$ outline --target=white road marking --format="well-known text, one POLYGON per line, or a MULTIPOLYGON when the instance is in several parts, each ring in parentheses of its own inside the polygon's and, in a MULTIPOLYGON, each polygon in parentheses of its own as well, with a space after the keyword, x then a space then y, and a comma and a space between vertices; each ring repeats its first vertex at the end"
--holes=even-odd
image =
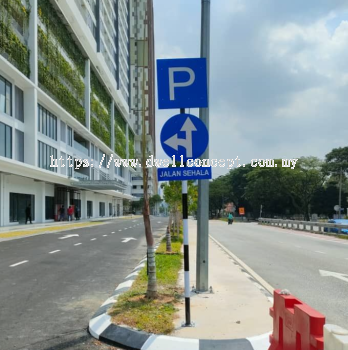
POLYGON ((114 234, 116 232, 111 232, 111 234, 114 234))
POLYGON ((93 238, 92 240, 91 238, 91 241, 95 241, 96 239, 97 238, 93 238))
POLYGON ((83 244, 81 243, 76 243, 78 244, 74 244, 74 246, 78 246, 83 244))
POLYGON ((50 254, 54 254, 59 252, 62 250, 56 250, 49 253, 50 254))
POLYGON ((103 235, 103 237, 107 237, 107 235, 103 235))
POLYGON ((123 243, 129 243, 127 242, 134 240, 138 240, 134 238, 123 238, 122 244, 123 243))
POLYGON ((79 234, 72 234, 68 235, 66 235, 63 237, 58 238, 61 239, 61 240, 73 237, 79 237, 79 234))
POLYGON ((132 227, 129 227, 130 230, 132 227))
POLYGON ((15 267, 19 265, 24 264, 28 262, 28 260, 26 260, 12 265, 9 266, 11 267, 15 267))
POLYGON ((127 228, 123 229, 126 230, 127 230, 127 228))
POLYGON ((319 270, 321 276, 324 277, 333 277, 339 279, 343 281, 348 282, 348 275, 340 273, 332 272, 323 270, 319 270))
POLYGON ((162 222, 156 222, 160 224, 162 222))
POLYGON ((317 251, 314 252, 321 254, 327 254, 325 252, 317 251))
POLYGON ((122 230, 119 230, 120 233, 122 230))

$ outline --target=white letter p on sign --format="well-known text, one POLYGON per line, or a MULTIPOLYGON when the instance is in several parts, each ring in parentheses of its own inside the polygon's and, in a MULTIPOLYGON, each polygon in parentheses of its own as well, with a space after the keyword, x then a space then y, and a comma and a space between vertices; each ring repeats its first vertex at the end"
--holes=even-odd
POLYGON ((170 99, 171 101, 175 100, 175 88, 180 87, 187 87, 193 84, 195 80, 195 75, 194 71, 190 68, 186 67, 172 67, 174 68, 169 68, 169 79, 170 99), (175 83, 174 78, 174 73, 177 72, 188 72, 190 77, 189 80, 185 82, 175 83))

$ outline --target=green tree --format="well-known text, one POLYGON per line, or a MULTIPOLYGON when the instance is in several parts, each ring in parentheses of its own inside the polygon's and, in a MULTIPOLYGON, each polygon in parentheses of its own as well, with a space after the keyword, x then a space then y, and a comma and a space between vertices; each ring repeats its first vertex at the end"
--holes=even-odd
POLYGON ((151 197, 149 201, 150 207, 152 211, 155 209, 156 205, 162 202, 162 201, 161 197, 157 194, 151 197))

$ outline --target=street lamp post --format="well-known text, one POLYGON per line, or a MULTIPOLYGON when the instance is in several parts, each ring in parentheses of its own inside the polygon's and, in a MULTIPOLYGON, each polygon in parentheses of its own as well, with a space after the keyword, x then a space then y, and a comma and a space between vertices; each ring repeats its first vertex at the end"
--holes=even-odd
MULTIPOLYGON (((197 245, 196 286, 196 290, 202 292, 208 291, 209 285, 208 271, 209 243, 209 180, 198 180, 198 208, 197 217, 198 221, 197 228, 197 245)), ((208 100, 209 98, 209 82, 210 60, 210 0, 202 0, 201 29, 201 57, 206 58, 208 83, 208 100)), ((209 131, 209 108, 200 108, 200 118, 205 124, 205 125, 209 131)), ((209 146, 202 155, 202 159, 209 159, 209 146)))

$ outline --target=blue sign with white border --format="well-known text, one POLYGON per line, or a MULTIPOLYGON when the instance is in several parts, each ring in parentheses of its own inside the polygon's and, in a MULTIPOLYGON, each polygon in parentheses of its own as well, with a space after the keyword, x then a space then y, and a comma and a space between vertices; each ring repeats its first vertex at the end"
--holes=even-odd
POLYGON ((159 109, 201 108, 208 108, 207 65, 205 58, 185 58, 183 59, 158 59, 157 62, 158 100, 158 105, 159 109))
POLYGON ((174 156, 179 159, 182 155, 184 163, 189 159, 197 159, 203 154, 207 147, 209 142, 209 133, 204 123, 198 117, 188 114, 179 114, 174 116, 167 121, 162 128, 160 138, 162 147, 166 154, 170 157, 174 156))
POLYGON ((196 180, 206 180, 212 178, 212 167, 172 167, 168 168, 157 168, 158 181, 175 181, 196 180))

